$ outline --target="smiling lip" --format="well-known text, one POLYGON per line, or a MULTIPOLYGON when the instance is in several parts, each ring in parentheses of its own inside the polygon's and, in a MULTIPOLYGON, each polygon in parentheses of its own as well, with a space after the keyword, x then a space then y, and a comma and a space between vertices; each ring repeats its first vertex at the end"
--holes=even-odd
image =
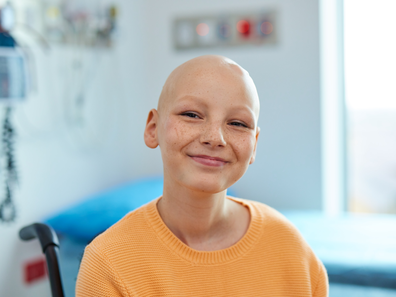
POLYGON ((190 156, 193 160, 201 164, 209 166, 217 167, 225 165, 228 162, 223 159, 215 157, 212 157, 204 155, 198 155, 194 156, 190 156))

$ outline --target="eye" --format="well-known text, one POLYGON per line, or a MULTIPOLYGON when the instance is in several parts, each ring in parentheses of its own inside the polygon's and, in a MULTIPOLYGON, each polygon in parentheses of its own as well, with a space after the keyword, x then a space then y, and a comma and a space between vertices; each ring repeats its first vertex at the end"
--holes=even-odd
POLYGON ((247 128, 248 126, 245 124, 241 122, 231 122, 230 125, 241 127, 243 127, 247 128))
POLYGON ((200 117, 196 114, 192 112, 186 112, 181 114, 182 116, 186 116, 191 118, 195 118, 199 119, 200 117))

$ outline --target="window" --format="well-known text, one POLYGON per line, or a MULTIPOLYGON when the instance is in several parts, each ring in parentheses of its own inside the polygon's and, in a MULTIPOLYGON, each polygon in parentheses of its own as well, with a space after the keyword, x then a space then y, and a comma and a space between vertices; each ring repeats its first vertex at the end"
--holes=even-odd
POLYGON ((345 0, 344 4, 345 88, 345 96, 347 111, 347 124, 348 210, 354 212, 387 213, 396 213, 396 16, 396 0, 345 0))

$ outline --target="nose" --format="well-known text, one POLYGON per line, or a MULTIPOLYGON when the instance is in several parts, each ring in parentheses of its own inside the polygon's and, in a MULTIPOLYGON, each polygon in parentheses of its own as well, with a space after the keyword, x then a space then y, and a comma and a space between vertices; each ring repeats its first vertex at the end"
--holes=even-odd
POLYGON ((213 147, 223 147, 227 144, 226 143, 224 136, 224 132, 221 124, 219 123, 208 122, 203 128, 201 135, 200 142, 203 144, 213 147))

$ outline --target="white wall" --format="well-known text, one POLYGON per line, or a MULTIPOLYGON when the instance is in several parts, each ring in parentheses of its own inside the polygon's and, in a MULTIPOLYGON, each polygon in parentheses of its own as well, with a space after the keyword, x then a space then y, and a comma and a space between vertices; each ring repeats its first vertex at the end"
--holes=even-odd
MULTIPOLYGON (((16 146, 17 169, 20 175, 20 185, 16 192, 15 202, 18 208, 17 222, 8 224, 0 224, 0 297, 49 296, 49 285, 47 281, 28 286, 23 285, 22 263, 42 256, 37 242, 27 243, 21 242, 17 235, 19 229, 85 197, 99 191, 125 182, 136 177, 160 172, 162 168, 160 162, 148 162, 154 159, 160 160, 158 152, 147 149, 143 142, 143 130, 147 113, 150 107, 147 100, 145 79, 143 75, 145 66, 145 59, 142 33, 138 26, 142 21, 142 1, 124 1, 120 2, 120 26, 115 48, 98 54, 93 62, 98 64, 91 84, 86 95, 89 122, 87 127, 96 126, 104 136, 98 143, 87 141, 86 137, 91 135, 86 127, 81 130, 81 138, 70 125, 66 125, 65 114, 69 91, 75 87, 75 83, 70 76, 76 74, 71 72, 72 58, 76 56, 75 49, 54 47, 47 54, 42 50, 34 39, 21 36, 24 43, 29 44, 36 58, 37 90, 26 102, 18 105, 13 119, 18 135, 16 146), (90 117, 97 110, 102 118, 90 117)), ((83 52, 88 63, 92 63, 92 56, 83 52)), ((0 185, 0 197, 3 197, 3 189, 0 185)))
MULTIPOLYGON (((103 115, 103 122, 109 121, 112 126, 105 142, 98 146, 84 146, 85 140, 70 136, 71 128, 64 125, 64 96, 68 88, 65 74, 68 63, 64 60, 70 53, 56 48, 48 58, 36 45, 33 50, 37 56, 38 93, 25 104, 18 107, 15 119, 19 133, 17 155, 18 167, 21 177, 21 184, 16 197, 18 208, 18 220, 14 224, 0 225, 0 297, 27 296, 49 296, 48 283, 41 283, 27 288, 22 285, 21 265, 24 261, 41 255, 37 243, 21 243, 16 234, 21 227, 95 192, 143 175, 160 173, 162 169, 159 150, 148 150, 143 143, 143 130, 148 110, 155 106, 164 81, 173 68, 192 57, 204 54, 223 54, 235 60, 248 70, 257 84, 262 106, 259 123, 261 131, 256 162, 236 185, 236 190, 245 198, 259 200, 278 208, 298 208, 321 209, 321 193, 319 65, 318 1, 312 0, 263 0, 230 1, 210 0, 194 1, 120 0, 121 12, 119 39, 117 46, 112 52, 101 54, 94 87, 87 96, 87 101, 94 110, 116 109, 112 121, 103 115), (171 21, 174 16, 190 14, 233 12, 242 10, 251 11, 267 7, 279 9, 279 45, 275 47, 239 48, 177 52, 173 50, 171 42, 171 21), (35 122, 39 129, 35 129, 29 122, 35 122)), ((96 118, 92 121, 107 130, 105 125, 96 118)))
POLYGON ((149 99, 154 106, 165 79, 172 69, 186 60, 202 54, 221 54, 233 59, 249 71, 257 86, 261 101, 261 112, 259 123, 261 130, 256 161, 236 185, 236 190, 245 198, 259 200, 277 208, 307 209, 320 209, 322 205, 321 166, 320 78, 319 71, 319 30, 318 1, 314 0, 295 1, 291 0, 248 0, 243 2, 234 0, 224 1, 203 0, 199 1, 188 1, 176 0, 170 1, 146 0, 146 34, 150 37, 147 41, 147 50, 150 57, 148 67, 150 75, 149 99), (210 14, 245 11, 250 12, 273 7, 279 11, 279 45, 271 47, 214 49, 195 50, 177 53, 171 46, 171 23, 175 16, 210 14))

